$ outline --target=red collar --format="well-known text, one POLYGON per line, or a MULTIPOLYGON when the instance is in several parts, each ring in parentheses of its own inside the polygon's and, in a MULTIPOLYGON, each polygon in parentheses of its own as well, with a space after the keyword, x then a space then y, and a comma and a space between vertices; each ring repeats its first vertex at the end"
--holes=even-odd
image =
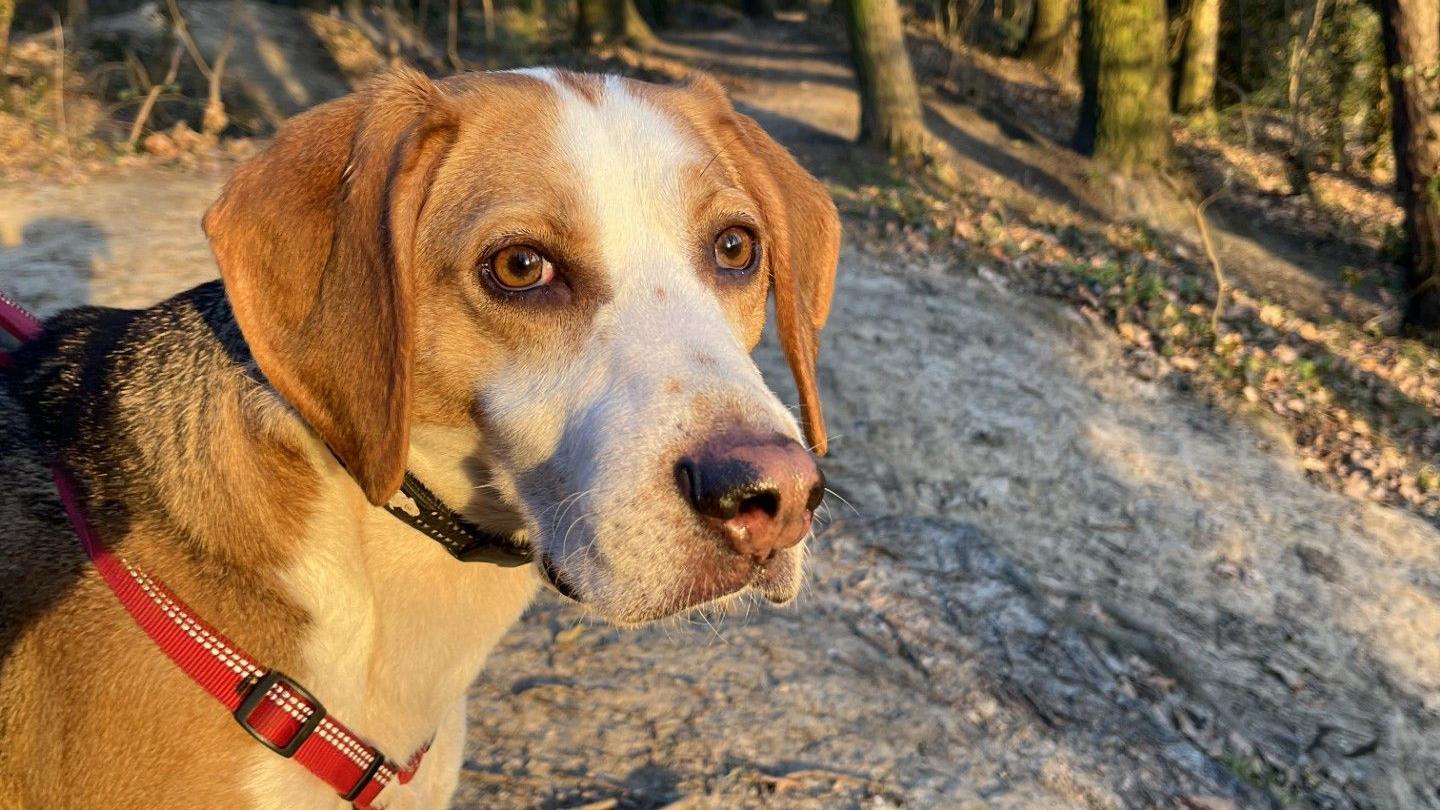
POLYGON ((73 480, 58 464, 52 467, 58 492, 73 526, 95 568, 139 626, 182 671, 231 711, 237 722, 261 744, 283 757, 293 758, 356 807, 365 810, 392 781, 409 782, 426 750, 418 751, 405 766, 398 766, 327 713, 321 703, 309 691, 283 674, 255 663, 250 655, 198 617, 162 583, 146 574, 139 566, 111 552, 96 535, 81 508, 73 480))
MULTIPOLYGON (((195 615, 185 603, 136 564, 111 552, 97 535, 84 514, 73 478, 57 463, 52 468, 59 496, 75 531, 96 570, 141 629, 188 676, 230 711, 240 726, 263 745, 283 757, 294 759, 360 810, 368 810, 378 795, 392 782, 406 783, 412 778, 429 744, 419 749, 403 767, 396 764, 328 714, 322 704, 308 690, 281 673, 265 668, 237 645, 195 615)), ((0 293, 0 328, 25 343, 42 330, 38 320, 0 293)), ((8 366, 8 355, 0 350, 0 368, 8 366)))

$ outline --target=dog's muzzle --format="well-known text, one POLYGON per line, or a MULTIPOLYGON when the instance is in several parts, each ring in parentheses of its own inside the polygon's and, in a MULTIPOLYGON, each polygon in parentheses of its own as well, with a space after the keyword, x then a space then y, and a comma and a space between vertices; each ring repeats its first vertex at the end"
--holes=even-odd
POLYGON ((547 554, 541 554, 539 560, 539 570, 544 580, 559 594, 576 602, 584 602, 575 588, 563 575, 555 564, 551 556, 547 554))

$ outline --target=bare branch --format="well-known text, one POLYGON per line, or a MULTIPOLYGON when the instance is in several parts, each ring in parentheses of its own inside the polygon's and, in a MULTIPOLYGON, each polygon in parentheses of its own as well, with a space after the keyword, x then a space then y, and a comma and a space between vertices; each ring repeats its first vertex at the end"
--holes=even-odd
POLYGON ((202 118, 202 133, 208 136, 218 136, 228 123, 222 97, 222 86, 224 70, 235 43, 235 30, 241 10, 241 0, 232 0, 231 8, 227 21, 225 34, 212 71, 208 76, 208 90, 207 101, 202 118))
POLYGON ((460 0, 449 0, 447 27, 447 56, 452 70, 459 72, 464 70, 464 62, 460 55, 458 46, 460 17, 460 0))
POLYGON ((211 67, 204 58, 189 31, 188 26, 176 0, 166 0, 170 15, 173 29, 189 53, 204 77, 209 81, 212 76, 211 67))
POLYGON ((65 106, 65 73, 66 47, 63 22, 58 14, 52 11, 54 40, 56 53, 54 86, 54 101, 57 130, 61 138, 67 158, 71 157, 71 152, 65 106))
POLYGON ((1253 125, 1250 118, 1250 106, 1249 96, 1240 85, 1217 73, 1217 81, 1228 88, 1235 92, 1239 100, 1238 106, 1242 124, 1245 134, 1247 148, 1254 148, 1255 144, 1253 125))
POLYGON ((1212 333, 1212 339, 1218 346, 1219 336, 1219 321, 1228 293, 1226 277, 1209 229, 1206 211, 1212 203, 1225 193, 1228 187, 1222 186, 1197 205, 1192 210, 1201 238, 1203 248, 1217 282, 1216 300, 1212 311, 1210 324, 1212 333))
POLYGON ((155 104, 164 89, 175 82, 177 78, 181 59, 184 52, 182 46, 177 43, 172 50, 169 66, 165 77, 162 82, 152 84, 141 107, 137 112, 135 120, 132 124, 126 144, 127 148, 133 151, 153 110, 155 104))

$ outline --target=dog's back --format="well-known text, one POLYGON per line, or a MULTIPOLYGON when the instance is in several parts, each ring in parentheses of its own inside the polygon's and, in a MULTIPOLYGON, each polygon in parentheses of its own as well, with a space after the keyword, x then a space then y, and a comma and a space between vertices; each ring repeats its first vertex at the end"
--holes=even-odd
MULTIPOLYGON (((0 385, 0 526, 4 527, 0 534, 0 694, 15 687, 4 665, 9 651, 34 617, 39 616, 82 568, 80 546, 67 525, 45 457, 27 414, 10 390, 0 385)), ((0 713, 0 738, 5 737, 6 716, 0 713)), ((0 747, 0 759, 7 753, 0 747)))
POLYGON ((29 750, 38 718, 26 708, 55 685, 41 682, 43 673, 23 663, 30 658, 18 648, 46 643, 33 632, 37 623, 65 597, 85 571, 83 555, 75 535, 69 531, 47 462, 50 453, 43 448, 31 419, 10 385, 0 385, 0 526, 5 527, 0 533, 0 738, 8 742, 0 748, 0 795, 11 801, 26 793, 10 779, 39 753, 29 750))
MULTIPOLYGON (((205 784, 202 773, 226 765, 219 739, 242 745, 241 734, 222 738, 228 718, 197 699, 179 704, 166 698, 167 690, 193 689, 163 655, 153 649, 91 567, 58 499, 50 465, 57 458, 86 482, 89 516, 110 539, 128 537, 169 547, 171 560, 185 554, 180 532, 149 505, 164 476, 144 473, 145 454, 134 449, 137 431, 176 431, 161 415, 179 410, 200 411, 192 426, 197 431, 205 415, 184 398, 153 390, 153 379, 184 378, 203 391, 226 354, 214 332, 206 328, 203 309, 224 304, 223 291, 212 282, 142 312, 86 307, 68 311, 47 322, 45 333, 16 353, 14 366, 0 375, 0 582, 0 772, 0 807, 85 807, 89 797, 106 796, 108 806, 205 806, 232 786, 225 777, 212 797, 178 792, 178 786, 205 784), (138 768, 120 758, 98 763, 75 746, 128 752, 147 761, 173 763, 172 769, 138 768), (201 742, 185 739, 190 727, 201 742)), ((198 595, 223 586, 223 578, 210 575, 207 589, 192 580, 187 590, 198 595)), ((145 554, 163 565, 167 555, 145 554)))
MULTIPOLYGON (((63 595, 87 568, 79 541, 70 528, 57 494, 50 466, 62 447, 76 450, 75 458, 90 467, 104 464, 100 441, 82 442, 78 439, 104 417, 107 382, 106 355, 136 312, 84 306, 64 312, 50 321, 44 334, 14 353, 14 367, 0 375, 0 527, 0 641, 0 672, 10 674, 5 668, 14 644, 21 642, 27 628, 63 595)), ((0 694, 13 687, 8 677, 0 677, 0 694)), ((5 716, 0 713, 0 738, 5 738, 5 716)))

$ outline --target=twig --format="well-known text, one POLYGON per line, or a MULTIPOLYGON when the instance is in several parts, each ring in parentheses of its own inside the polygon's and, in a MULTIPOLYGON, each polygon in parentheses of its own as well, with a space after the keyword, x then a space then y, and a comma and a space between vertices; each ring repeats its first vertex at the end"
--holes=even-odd
POLYGON ((232 5, 227 21, 225 34, 212 71, 207 75, 208 83, 207 101, 202 117, 202 132, 208 136, 218 136, 228 123, 222 96, 222 86, 224 70, 234 45, 234 34, 240 12, 241 0, 232 0, 232 5))
POLYGON ((58 13, 52 11, 54 40, 56 52, 55 73, 55 92, 54 99, 57 130, 61 137, 67 159, 71 158, 71 152, 64 98, 65 88, 65 71, 66 49, 63 23, 58 13))
MULTIPOLYGON (((144 97, 138 96, 113 103, 103 108, 100 117, 108 119, 127 107, 143 104, 148 95, 144 97)), ((157 105, 160 101, 172 101, 186 103, 192 105, 196 103, 195 99, 178 92, 172 93, 161 92, 156 98, 157 105)))
POLYGON ((132 84, 138 92, 149 92, 151 82, 143 66, 130 48, 125 48, 123 55, 123 65, 132 84))
POLYGON ((1210 263, 1217 282, 1216 302, 1211 315, 1211 329, 1215 345, 1218 346, 1219 334, 1219 319, 1228 291, 1228 287, 1220 260, 1209 229, 1206 211, 1213 203, 1228 191, 1233 178, 1232 174, 1227 174, 1221 187, 1206 197, 1198 204, 1191 203, 1189 196, 1177 181, 1167 173, 1162 173, 1158 176, 1177 196, 1184 203, 1190 208, 1198 229, 1204 251, 1210 263))
POLYGON ((1240 100, 1238 105, 1242 124, 1245 134, 1247 148, 1254 148, 1255 142, 1253 128, 1250 118, 1248 94, 1235 82, 1223 76, 1216 76, 1219 82, 1236 93, 1240 100))
POLYGON ((797 783, 805 781, 828 781, 867 785, 872 785, 876 782, 868 776, 820 767, 790 771, 782 774, 770 774, 762 773, 758 775, 765 781, 781 785, 788 783, 797 783))
POLYGON ((1219 321, 1228 292, 1228 287, 1221 262, 1216 251, 1210 232, 1205 210, 1227 190, 1223 185, 1192 209, 1204 250, 1217 282, 1216 302, 1212 311, 1210 323, 1214 345, 1218 348, 1219 338, 1219 321))
POLYGON ((1167 56, 1168 63, 1175 64, 1179 59, 1184 48, 1185 42, 1189 35, 1189 30, 1193 24, 1193 18, 1195 11, 1194 0, 1185 0, 1183 11, 1172 20, 1171 30, 1169 33, 1170 43, 1167 56))
POLYGON ((188 26, 176 0, 166 0, 170 14, 172 26, 204 77, 209 81, 212 76, 211 68, 201 53, 195 41, 189 32, 188 26))
POLYGON ((447 54, 452 70, 459 72, 464 71, 464 63, 459 53, 458 45, 460 18, 460 0, 449 0, 448 7, 447 32, 447 54))
POLYGON ((173 47, 168 69, 163 82, 152 84, 141 107, 137 112, 136 117, 132 124, 126 144, 127 149, 133 151, 159 97, 165 88, 174 83, 178 75, 180 62, 184 51, 181 45, 177 44, 173 47))
POLYGON ((1300 41, 1298 29, 1292 37, 1289 64, 1290 73, 1287 90, 1287 104, 1290 115, 1291 143, 1287 155, 1291 176, 1292 192, 1301 193, 1309 184, 1310 142, 1302 124, 1301 98, 1304 71, 1314 47, 1326 11, 1326 0, 1314 0, 1304 40, 1300 41))

